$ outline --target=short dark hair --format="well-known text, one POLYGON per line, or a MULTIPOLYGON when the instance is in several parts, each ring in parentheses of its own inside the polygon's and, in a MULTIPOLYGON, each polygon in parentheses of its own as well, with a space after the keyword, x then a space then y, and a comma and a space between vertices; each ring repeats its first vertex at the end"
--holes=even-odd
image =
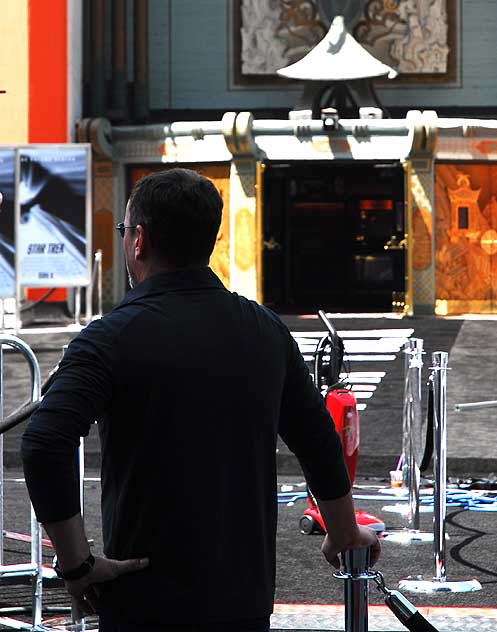
POLYGON ((155 256, 168 265, 176 267, 206 266, 213 250, 220 225, 223 203, 221 196, 212 182, 195 171, 181 168, 174 168, 145 176, 136 184, 131 193, 129 201, 130 224, 135 225, 140 224, 144 226, 155 256))

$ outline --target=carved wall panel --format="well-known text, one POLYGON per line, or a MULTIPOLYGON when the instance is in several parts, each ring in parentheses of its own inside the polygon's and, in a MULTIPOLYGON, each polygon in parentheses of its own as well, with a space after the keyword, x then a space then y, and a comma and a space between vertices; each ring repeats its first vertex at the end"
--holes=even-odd
MULTIPOLYGON (((481 307, 486 306, 485 312, 496 306, 497 293, 497 166, 489 164, 438 164, 436 170, 436 298, 448 301, 479 301, 481 307)), ((467 303, 466 310, 471 306, 467 303)))
POLYGON ((241 37, 241 69, 243 75, 272 75, 279 69, 302 58, 326 34, 327 29, 321 21, 315 0, 242 0, 240 5, 241 17, 240 33, 241 37))
POLYGON ((355 36, 373 55, 403 74, 446 73, 448 68, 448 13, 446 0, 367 0, 364 15, 354 31, 355 36))
MULTIPOLYGON (((455 78, 455 0, 366 0, 356 19, 348 24, 357 40, 363 44, 373 55, 399 72, 402 80, 451 80, 455 78)), ((320 11, 319 0, 234 0, 235 72, 235 80, 240 83, 264 82, 270 79, 274 81, 276 71, 302 58, 323 38, 329 27, 328 15, 336 5, 330 4, 331 9, 324 13, 320 11)), ((324 8, 328 0, 322 0, 324 8)))
MULTIPOLYGON (((223 209, 222 220, 215 247, 210 260, 210 266, 227 288, 230 288, 230 165, 199 166, 200 165, 182 165, 180 166, 190 168, 211 180, 218 190, 223 200, 223 209)), ((149 165, 145 166, 138 166, 130 168, 130 189, 141 178, 148 174, 179 166, 177 165, 149 165)))

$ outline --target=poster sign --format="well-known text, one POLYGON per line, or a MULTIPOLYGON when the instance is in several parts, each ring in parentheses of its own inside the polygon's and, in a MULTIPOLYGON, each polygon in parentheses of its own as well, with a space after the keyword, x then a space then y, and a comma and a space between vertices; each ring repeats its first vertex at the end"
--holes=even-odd
POLYGON ((15 256, 14 252, 15 236, 15 215, 14 211, 15 193, 15 150, 12 148, 0 148, 0 191, 1 195, 0 214, 0 298, 9 298, 15 296, 15 256))
POLYGON ((89 148, 67 145, 57 146, 51 145, 19 148, 17 157, 18 179, 17 204, 18 222, 17 249, 19 282, 21 286, 36 287, 71 287, 88 285, 90 280, 90 254, 91 242, 89 202, 89 148))

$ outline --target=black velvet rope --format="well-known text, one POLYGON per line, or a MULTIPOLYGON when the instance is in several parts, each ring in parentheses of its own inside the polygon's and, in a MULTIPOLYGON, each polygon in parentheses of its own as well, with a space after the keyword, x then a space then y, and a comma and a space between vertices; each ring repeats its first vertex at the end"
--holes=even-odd
POLYGON ((410 632, 439 632, 434 626, 429 623, 425 617, 424 618, 418 610, 408 621, 403 624, 410 632))
POLYGON ((429 384, 428 399, 427 416, 426 433, 425 448, 419 471, 424 472, 430 465, 433 453, 434 445, 434 397, 433 384, 430 380, 429 384))

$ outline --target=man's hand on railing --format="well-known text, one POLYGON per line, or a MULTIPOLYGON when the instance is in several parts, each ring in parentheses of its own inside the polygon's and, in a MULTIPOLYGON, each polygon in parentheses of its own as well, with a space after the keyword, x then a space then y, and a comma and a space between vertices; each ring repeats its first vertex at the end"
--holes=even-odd
POLYGON ((381 551, 381 546, 380 541, 375 531, 365 526, 358 525, 357 530, 357 534, 351 542, 344 548, 342 543, 332 540, 328 534, 326 535, 322 545, 322 552, 328 562, 337 569, 340 568, 340 561, 339 554, 345 550, 351 549, 371 547, 371 567, 378 561, 381 551))

